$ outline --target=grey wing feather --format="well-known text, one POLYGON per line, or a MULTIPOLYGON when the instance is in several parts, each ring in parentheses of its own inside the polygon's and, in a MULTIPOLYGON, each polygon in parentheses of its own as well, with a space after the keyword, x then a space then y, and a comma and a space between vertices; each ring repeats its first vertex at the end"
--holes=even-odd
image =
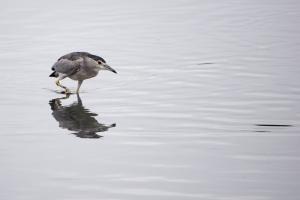
POLYGON ((81 58, 87 54, 89 53, 85 52, 73 52, 68 54, 67 54, 59 58, 58 61, 62 59, 66 59, 72 61, 76 60, 80 58, 81 58))
POLYGON ((53 65, 52 69, 57 72, 60 73, 65 74, 69 76, 77 72, 80 68, 80 64, 74 60, 74 61, 66 59, 60 59, 53 65))
POLYGON ((58 60, 65 59, 67 59, 73 61, 83 57, 88 57, 96 61, 100 60, 105 63, 107 62, 101 57, 91 54, 87 52, 73 52, 68 54, 67 54, 59 58, 58 60))

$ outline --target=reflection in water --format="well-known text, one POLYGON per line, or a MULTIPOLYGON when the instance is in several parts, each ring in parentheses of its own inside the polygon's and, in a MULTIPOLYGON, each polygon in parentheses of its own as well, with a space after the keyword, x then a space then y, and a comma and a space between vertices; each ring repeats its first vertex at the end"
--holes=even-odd
POLYGON ((290 127, 293 125, 283 124, 255 124, 256 126, 269 127, 290 127))
POLYGON ((271 132, 276 129, 289 127, 293 127, 293 125, 287 124, 255 124, 256 127, 263 128, 263 130, 255 130, 254 132, 264 133, 271 132), (265 129, 269 129, 270 130, 265 130, 265 129))
POLYGON ((60 98, 52 99, 49 103, 51 107, 53 117, 59 122, 59 127, 72 131, 77 137, 84 138, 99 138, 103 136, 97 134, 97 132, 102 132, 106 131, 110 128, 116 126, 116 124, 112 124, 107 126, 98 122, 95 118, 97 114, 91 112, 83 106, 81 99, 79 95, 77 95, 77 101, 67 106, 62 106, 61 100, 68 99, 70 95, 60 98))

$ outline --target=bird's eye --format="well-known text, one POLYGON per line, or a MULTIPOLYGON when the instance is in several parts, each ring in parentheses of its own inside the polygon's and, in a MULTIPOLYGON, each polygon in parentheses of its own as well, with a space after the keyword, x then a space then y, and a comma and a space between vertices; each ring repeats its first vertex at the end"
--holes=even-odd
POLYGON ((97 63, 101 65, 103 63, 101 61, 97 61, 99 62, 97 63))

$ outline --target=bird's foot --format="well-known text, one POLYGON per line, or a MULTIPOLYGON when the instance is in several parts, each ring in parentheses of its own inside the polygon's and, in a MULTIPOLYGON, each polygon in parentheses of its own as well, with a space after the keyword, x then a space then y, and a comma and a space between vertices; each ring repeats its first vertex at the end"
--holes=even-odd
POLYGON ((68 89, 67 89, 64 91, 59 92, 62 94, 74 94, 68 89))

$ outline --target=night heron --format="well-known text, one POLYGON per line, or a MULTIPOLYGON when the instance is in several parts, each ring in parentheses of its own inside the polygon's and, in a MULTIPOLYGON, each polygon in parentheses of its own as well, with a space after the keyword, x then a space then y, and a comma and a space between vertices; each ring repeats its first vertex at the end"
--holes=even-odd
POLYGON ((78 80, 78 85, 76 91, 78 93, 83 80, 91 78, 96 76, 100 70, 108 70, 114 73, 118 73, 114 69, 109 66, 104 59, 98 56, 85 52, 73 52, 60 57, 58 60, 52 67, 53 73, 49 77, 57 77, 56 85, 64 89, 66 93, 71 93, 68 88, 60 84, 60 80, 62 80, 67 77, 73 80, 78 80))

